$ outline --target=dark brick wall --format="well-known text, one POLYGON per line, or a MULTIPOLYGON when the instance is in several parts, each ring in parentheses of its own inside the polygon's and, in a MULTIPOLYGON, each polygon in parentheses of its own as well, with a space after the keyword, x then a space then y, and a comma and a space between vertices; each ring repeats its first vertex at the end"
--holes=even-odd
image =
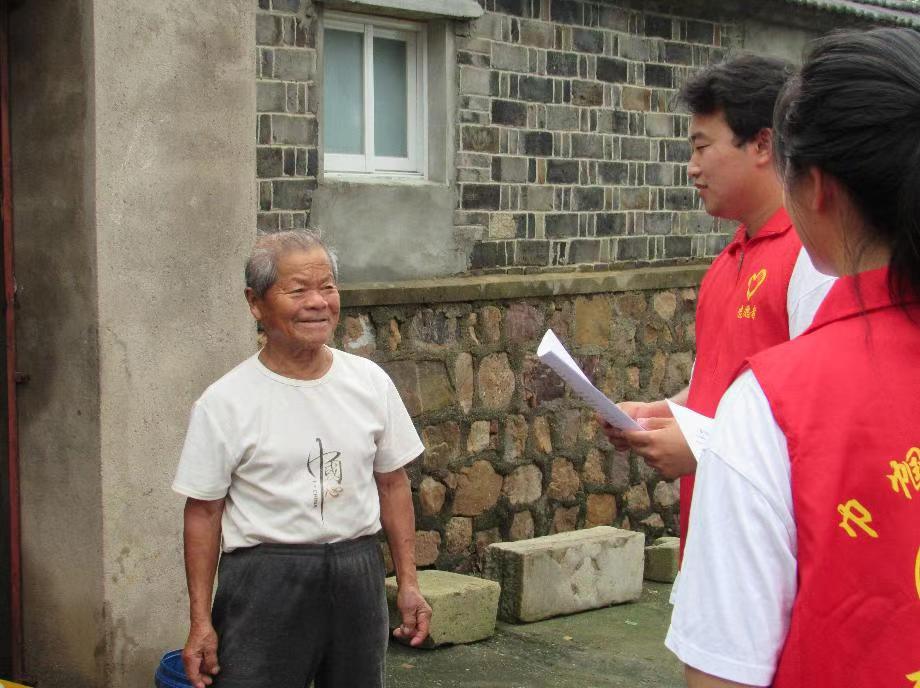
MULTIPOLYGON (((707 217, 688 181, 686 171, 688 117, 673 110, 675 89, 693 70, 722 58, 728 50, 742 43, 737 25, 650 12, 608 2, 572 0, 480 0, 486 12, 478 21, 456 23, 457 90, 454 224, 462 235, 480 237, 468 255, 470 272, 519 272, 581 270, 709 258, 722 249, 731 227, 707 217)), ((268 231, 309 225, 312 196, 318 177, 317 15, 311 0, 257 0, 257 175, 259 186, 258 229, 268 231)))
POLYGON ((472 271, 514 272, 544 269, 601 269, 617 265, 707 258, 724 246, 729 227, 711 220, 702 210, 686 176, 688 117, 673 110, 676 87, 696 69, 723 58, 727 50, 740 43, 740 30, 733 25, 646 12, 610 3, 572 0, 483 0, 486 15, 457 31, 459 93, 457 176, 459 191, 455 225, 477 228, 483 238, 470 255, 472 271))
POLYGON ((259 186, 258 230, 266 232, 308 225, 312 192, 317 185, 318 143, 317 94, 315 81, 317 60, 316 47, 317 22, 314 10, 308 0, 258 0, 256 23, 257 60, 256 69, 257 107, 257 144, 256 175, 259 186))

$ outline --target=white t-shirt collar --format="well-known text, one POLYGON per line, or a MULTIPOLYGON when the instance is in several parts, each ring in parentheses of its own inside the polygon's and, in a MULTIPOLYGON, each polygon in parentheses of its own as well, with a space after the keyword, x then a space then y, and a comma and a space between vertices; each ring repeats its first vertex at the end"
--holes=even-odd
POLYGON ((259 357, 262 350, 256 353, 252 358, 258 371, 267 377, 277 382, 291 386, 300 387, 315 387, 323 384, 333 377, 338 366, 338 357, 334 349, 327 347, 323 347, 332 354, 332 363, 329 369, 321 377, 311 380, 305 380, 287 377, 274 372, 262 363, 259 357))

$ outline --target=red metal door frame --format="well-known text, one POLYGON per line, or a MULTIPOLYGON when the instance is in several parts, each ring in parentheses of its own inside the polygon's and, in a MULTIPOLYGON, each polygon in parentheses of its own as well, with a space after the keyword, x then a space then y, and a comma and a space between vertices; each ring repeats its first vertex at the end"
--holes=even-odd
POLYGON ((2 179, 2 207, 0 217, 2 228, 4 292, 3 312, 5 320, 6 344, 6 369, 5 392, 7 396, 7 417, 3 420, 7 425, 7 441, 9 499, 10 561, 11 655, 14 680, 23 676, 22 645, 22 634, 20 512, 17 410, 16 397, 15 300, 15 286, 13 252, 13 229, 10 128, 9 123, 9 8, 7 0, 0 0, 0 159, 0 175, 2 179))

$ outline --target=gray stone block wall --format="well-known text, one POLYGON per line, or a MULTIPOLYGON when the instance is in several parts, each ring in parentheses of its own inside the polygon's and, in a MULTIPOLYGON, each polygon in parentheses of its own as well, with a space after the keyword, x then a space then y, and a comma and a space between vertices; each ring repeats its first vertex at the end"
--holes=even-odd
POLYGON ((378 362, 393 379, 425 445, 426 453, 408 466, 415 504, 418 565, 462 572, 478 572, 486 548, 494 542, 518 540, 601 525, 641 531, 650 539, 678 532, 678 483, 664 480, 638 457, 614 450, 602 434, 593 414, 534 353, 547 327, 555 330, 589 377, 610 399, 658 399, 675 393, 688 383, 693 359, 696 288, 661 286, 622 292, 525 298, 515 297, 459 302, 428 302, 394 305, 344 307, 334 346, 378 362))
POLYGON ((257 46, 256 77, 257 141, 256 176, 259 185, 257 222, 259 231, 273 231, 308 226, 312 194, 317 185, 318 135, 316 76, 317 61, 316 40, 317 23, 315 9, 309 0, 258 0, 255 37, 257 46))
MULTIPOLYGON (((389 306, 349 306, 344 310, 336 345, 380 362, 394 379, 428 450, 412 467, 419 565, 462 571, 476 571, 488 544, 600 525, 642 530, 648 537, 677 533, 678 485, 661 479, 636 457, 614 451, 600 433, 592 415, 533 355, 545 328, 555 328, 600 387, 614 399, 653 399, 675 392, 687 383, 694 350, 695 287, 664 284, 621 293, 599 288, 579 295, 523 296, 514 290, 490 300, 458 300, 456 291, 389 306)), ((484 0, 485 15, 472 23, 457 23, 455 228, 481 238, 470 253, 470 272, 564 272, 708 258, 722 249, 729 229, 701 211, 686 176, 688 118, 671 109, 676 85, 693 70, 720 58, 739 42, 737 26, 581 0, 484 0)), ((307 226, 318 175, 317 10, 310 0, 257 0, 257 51, 259 230, 307 226)), ((369 230, 368 241, 387 239, 369 230)))
MULTIPOLYGON (((655 13, 609 2, 573 0, 480 0, 486 12, 478 21, 456 23, 456 207, 453 224, 461 235, 481 237, 468 255, 470 272, 521 272, 601 269, 605 267, 704 259, 714 255, 725 245, 731 226, 706 216, 687 180, 687 116, 673 111, 675 87, 697 68, 718 60, 741 43, 742 30, 735 24, 655 13)), ((258 229, 268 231, 309 225, 312 196, 318 180, 318 100, 317 9, 311 0, 258 0, 256 32, 258 229)))
POLYGON ((601 269, 614 265, 710 258, 724 246, 730 226, 707 217, 687 180, 688 116, 674 112, 676 87, 695 70, 723 58, 728 50, 740 44, 741 30, 735 25, 636 10, 613 3, 572 0, 483 0, 485 16, 458 29, 458 207, 454 224, 478 230, 482 238, 470 255, 470 269, 479 272, 514 272, 544 269, 601 269))

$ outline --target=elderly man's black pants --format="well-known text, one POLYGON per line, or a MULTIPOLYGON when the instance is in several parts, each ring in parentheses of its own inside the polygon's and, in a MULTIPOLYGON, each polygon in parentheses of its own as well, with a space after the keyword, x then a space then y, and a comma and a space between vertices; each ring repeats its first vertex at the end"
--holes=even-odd
POLYGON ((384 586, 385 570, 376 535, 350 541, 321 545, 264 545, 236 550, 221 557, 212 617, 219 638, 218 657, 221 670, 214 683, 215 688, 308 688, 312 680, 316 688, 383 688, 385 654, 388 637, 388 619, 384 586))

